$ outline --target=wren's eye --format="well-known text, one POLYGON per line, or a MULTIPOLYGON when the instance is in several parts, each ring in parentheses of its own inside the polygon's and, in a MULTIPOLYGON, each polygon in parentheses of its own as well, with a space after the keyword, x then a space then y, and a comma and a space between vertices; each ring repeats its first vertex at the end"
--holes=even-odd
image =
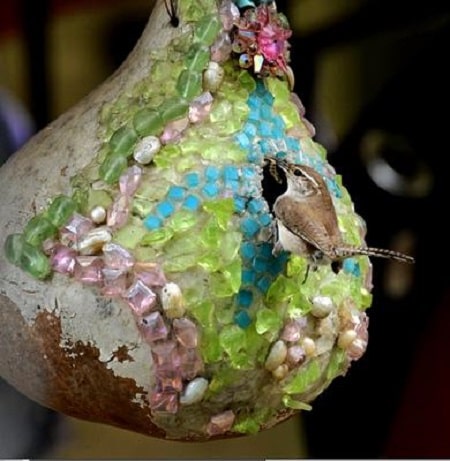
POLYGON ((301 170, 297 169, 295 169, 293 173, 294 173, 294 175, 298 177, 298 176, 302 176, 302 174, 301 170))

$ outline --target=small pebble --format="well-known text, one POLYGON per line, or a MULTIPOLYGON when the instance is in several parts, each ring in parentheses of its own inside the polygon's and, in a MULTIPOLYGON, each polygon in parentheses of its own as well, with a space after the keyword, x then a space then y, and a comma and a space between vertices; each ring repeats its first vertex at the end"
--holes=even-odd
POLYGON ((316 349, 316 345, 314 340, 308 337, 307 337, 302 340, 302 346, 306 356, 310 357, 315 355, 316 349))
POLYGON ((272 371, 272 375, 273 375, 275 379, 280 380, 284 379, 287 375, 289 371, 289 368, 287 364, 280 364, 276 369, 272 371))
POLYGON ((133 158, 140 164, 145 165, 149 164, 153 159, 156 154, 161 148, 161 143, 159 138, 155 136, 147 136, 137 143, 134 150, 133 154, 133 158))
POLYGON ((214 94, 219 88, 223 80, 225 73, 223 68, 216 62, 210 61, 207 68, 203 74, 203 87, 205 91, 209 91, 214 94))
POLYGON ((340 334, 338 340, 338 346, 343 349, 347 349, 354 341, 357 337, 357 333, 355 330, 349 329, 340 334))
POLYGON ((188 383, 184 391, 180 397, 180 403, 183 405, 189 405, 201 401, 207 390, 209 383, 206 379, 201 377, 197 377, 188 383))
POLYGON ((111 230, 107 227, 104 226, 93 229, 86 234, 81 237, 76 246, 76 249, 83 255, 92 255, 98 252, 102 248, 104 244, 111 241, 112 237, 111 230))
POLYGON ((162 289, 161 296, 162 306, 167 317, 172 318, 178 318, 183 316, 186 310, 185 304, 180 287, 176 283, 168 282, 162 289))
POLYGON ((311 314, 318 318, 323 318, 330 314, 334 307, 333 302, 331 298, 327 296, 315 296, 312 300, 312 305, 311 314))
POLYGON ((272 346, 266 360, 265 364, 265 368, 270 371, 273 371, 281 365, 285 361, 287 353, 287 347, 284 341, 278 339, 272 346))

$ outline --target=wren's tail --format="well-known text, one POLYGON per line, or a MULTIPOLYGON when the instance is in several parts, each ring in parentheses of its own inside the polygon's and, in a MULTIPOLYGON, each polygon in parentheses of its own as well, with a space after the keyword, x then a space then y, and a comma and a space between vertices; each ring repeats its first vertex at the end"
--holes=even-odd
POLYGON ((359 255, 363 255, 370 256, 379 257, 396 260, 396 261, 413 264, 415 261, 413 257, 404 254, 396 251, 386 249, 382 249, 369 247, 344 247, 337 250, 340 258, 344 259, 352 256, 359 255))

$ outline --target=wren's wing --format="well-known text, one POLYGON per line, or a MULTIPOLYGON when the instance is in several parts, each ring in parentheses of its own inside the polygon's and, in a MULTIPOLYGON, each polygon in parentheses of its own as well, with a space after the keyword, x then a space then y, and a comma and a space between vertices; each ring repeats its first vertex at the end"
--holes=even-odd
POLYGON ((304 200, 296 200, 288 196, 283 195, 275 202, 273 210, 276 218, 280 220, 287 229, 294 234, 325 254, 329 258, 333 260, 336 259, 332 237, 322 219, 318 219, 321 210, 316 208, 315 200, 308 199, 304 200))

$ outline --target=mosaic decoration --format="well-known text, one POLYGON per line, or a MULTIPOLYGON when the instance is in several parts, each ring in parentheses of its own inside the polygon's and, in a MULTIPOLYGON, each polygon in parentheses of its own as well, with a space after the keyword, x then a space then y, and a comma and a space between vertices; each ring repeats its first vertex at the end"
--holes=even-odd
POLYGON ((285 17, 277 12, 275 1, 245 1, 179 0, 178 15, 167 27, 183 27, 182 37, 163 50, 154 49, 148 77, 136 86, 136 91, 104 104, 101 113, 99 135, 104 143, 90 165, 72 179, 73 195, 53 197, 47 209, 30 220, 21 234, 9 235, 4 249, 9 260, 37 279, 46 280, 58 272, 122 303, 124 309, 130 309, 143 338, 150 346, 149 366, 153 367, 155 379, 148 387, 148 404, 153 422, 173 438, 203 438, 232 433, 254 433, 299 410, 309 410, 311 401, 365 352, 367 341, 367 317, 364 311, 371 303, 371 265, 365 255, 346 259, 338 272, 325 265, 306 275, 308 260, 286 252, 274 255, 273 217, 268 192, 264 187, 263 159, 269 156, 312 167, 324 178, 334 203, 345 242, 361 246, 366 230, 338 176, 327 162, 325 150, 313 140, 314 130, 304 117, 304 110, 297 96, 291 92, 292 80, 288 66, 290 29, 285 17))

